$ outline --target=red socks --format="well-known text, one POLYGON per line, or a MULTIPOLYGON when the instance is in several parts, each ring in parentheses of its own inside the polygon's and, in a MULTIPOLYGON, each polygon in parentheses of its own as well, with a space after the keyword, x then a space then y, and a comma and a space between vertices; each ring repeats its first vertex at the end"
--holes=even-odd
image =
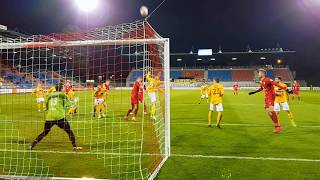
POLYGON ((273 111, 273 113, 272 111, 270 116, 275 126, 276 127, 280 127, 280 123, 278 119, 278 117, 276 113, 276 112, 273 111))

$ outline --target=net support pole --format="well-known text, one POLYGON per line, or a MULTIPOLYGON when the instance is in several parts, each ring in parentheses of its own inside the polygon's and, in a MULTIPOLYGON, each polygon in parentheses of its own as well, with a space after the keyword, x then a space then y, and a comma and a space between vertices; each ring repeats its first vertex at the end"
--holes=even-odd
POLYGON ((170 155, 170 43, 168 38, 166 39, 165 39, 164 48, 164 71, 165 89, 165 109, 166 107, 165 114, 165 153, 168 158, 170 155))

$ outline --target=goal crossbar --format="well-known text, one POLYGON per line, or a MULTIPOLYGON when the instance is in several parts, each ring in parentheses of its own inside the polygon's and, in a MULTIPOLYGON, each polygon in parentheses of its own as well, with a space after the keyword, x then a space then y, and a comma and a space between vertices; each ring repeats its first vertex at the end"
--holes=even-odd
POLYGON ((63 41, 43 42, 27 42, 7 43, 1 43, 0 41, 0 49, 19 49, 44 48, 64 47, 85 46, 106 45, 127 45, 152 44, 163 43, 168 40, 166 38, 163 38, 159 39, 134 39, 114 40, 91 40, 71 41, 63 41))

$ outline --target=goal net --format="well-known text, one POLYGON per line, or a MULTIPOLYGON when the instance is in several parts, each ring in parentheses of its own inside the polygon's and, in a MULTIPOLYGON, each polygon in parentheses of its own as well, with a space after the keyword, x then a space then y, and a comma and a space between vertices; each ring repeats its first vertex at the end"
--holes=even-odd
POLYGON ((170 129, 169 125, 170 117, 169 40, 160 36, 146 20, 89 30, 84 32, 57 33, 12 39, 7 37, 0 37, 0 174, 0 178, 17 179, 56 179, 79 178, 112 179, 153 179, 169 156, 170 152, 170 129), (81 151, 75 147, 82 147, 81 151))

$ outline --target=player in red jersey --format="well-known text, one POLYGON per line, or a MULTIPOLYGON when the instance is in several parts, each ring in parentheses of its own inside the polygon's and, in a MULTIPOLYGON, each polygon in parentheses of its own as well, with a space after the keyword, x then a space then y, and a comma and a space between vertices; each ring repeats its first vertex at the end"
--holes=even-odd
POLYGON ((238 95, 238 93, 239 87, 238 82, 234 82, 233 88, 234 94, 234 95, 238 95))
POLYGON ((143 103, 144 109, 144 114, 147 114, 147 106, 145 102, 144 101, 144 91, 146 91, 146 86, 142 83, 140 87, 139 92, 138 98, 140 103, 143 103))
POLYGON ((249 95, 252 95, 256 93, 264 90, 265 92, 265 107, 266 111, 272 120, 274 124, 275 127, 274 130, 275 133, 280 133, 282 129, 276 113, 274 110, 275 93, 274 86, 276 86, 282 89, 288 90, 286 89, 287 88, 282 86, 278 83, 277 83, 268 77, 266 75, 266 70, 262 69, 259 69, 259 73, 258 75, 261 80, 261 85, 259 89, 257 91, 249 92, 249 95))
POLYGON ((300 100, 300 92, 299 94, 300 90, 300 84, 296 81, 295 80, 292 88, 293 94, 292 99, 293 101, 295 97, 297 97, 299 102, 300 100))
POLYGON ((125 117, 123 118, 126 120, 128 120, 128 117, 133 110, 134 116, 132 118, 133 121, 137 121, 138 110, 139 106, 139 92, 141 88, 142 84, 142 78, 140 77, 138 77, 135 82, 132 89, 131 94, 131 107, 128 111, 125 117))

